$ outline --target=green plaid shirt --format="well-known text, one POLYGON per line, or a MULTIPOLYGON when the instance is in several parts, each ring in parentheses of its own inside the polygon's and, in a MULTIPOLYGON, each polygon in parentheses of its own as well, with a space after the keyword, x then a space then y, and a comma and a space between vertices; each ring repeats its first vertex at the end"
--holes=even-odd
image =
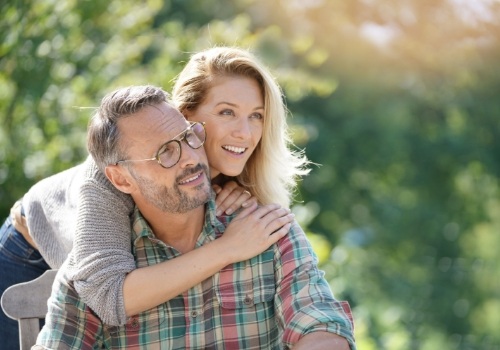
MULTIPOLYGON (((227 266, 213 276, 166 303, 130 318, 125 326, 104 326, 97 317, 77 296, 71 283, 62 281, 57 294, 51 298, 46 326, 39 336, 37 343, 51 349, 100 349, 104 348, 123 349, 279 349, 290 347, 299 340, 302 335, 317 331, 326 331, 345 337, 355 350, 352 319, 348 303, 335 300, 322 272, 317 268, 317 259, 302 229, 295 223, 287 236, 261 254, 249 260, 227 266)), ((149 266, 177 257, 180 253, 156 238, 140 212, 135 210, 132 234, 134 256, 138 268, 149 266)), ((220 237, 234 216, 215 217, 214 203, 210 202, 207 206, 204 228, 195 246, 199 247, 220 237)))

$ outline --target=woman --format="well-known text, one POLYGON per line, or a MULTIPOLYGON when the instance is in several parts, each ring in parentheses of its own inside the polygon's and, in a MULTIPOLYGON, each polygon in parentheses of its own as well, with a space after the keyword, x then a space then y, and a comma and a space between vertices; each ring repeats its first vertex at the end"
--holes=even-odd
POLYGON ((178 77, 173 89, 173 99, 179 109, 189 120, 206 122, 208 137, 205 147, 212 171, 234 177, 255 196, 260 203, 278 203, 284 207, 289 207, 293 191, 296 186, 296 181, 299 176, 305 175, 310 171, 303 169, 308 162, 305 157, 290 150, 292 143, 288 133, 286 118, 286 110, 282 97, 281 90, 268 70, 253 56, 249 52, 235 48, 219 47, 195 54, 187 64, 178 77), (242 132, 234 120, 238 119, 233 114, 243 111, 235 111, 231 104, 216 104, 220 101, 229 101, 229 97, 244 98, 248 91, 252 91, 252 86, 254 92, 257 86, 263 99, 255 113, 260 113, 260 141, 252 152, 245 151, 245 156, 248 162, 239 164, 234 170, 228 165, 233 163, 229 155, 223 151, 224 145, 217 144, 217 137, 221 132, 221 124, 227 131, 242 132), (233 90, 235 76, 239 80, 246 80, 248 88, 241 86, 240 95, 233 90), (219 92, 219 96, 214 96, 219 92))
MULTIPOLYGON (((290 150, 286 126, 286 117, 281 92, 271 75, 249 52, 234 48, 221 48, 207 50, 194 55, 178 77, 173 90, 173 101, 188 120, 206 122, 207 138, 205 147, 214 184, 221 185, 231 178, 236 179, 245 189, 252 192, 261 204, 268 205, 269 211, 277 210, 280 217, 286 216, 290 222, 294 216, 270 204, 276 202, 283 206, 288 207, 297 176, 306 174, 304 167, 307 163, 305 157, 290 150)), ((126 323, 129 316, 165 302, 209 277, 228 264, 223 257, 214 256, 208 245, 161 264, 161 274, 156 266, 137 269, 130 249, 129 228, 129 215, 133 207, 130 198, 108 185, 103 175, 94 167, 80 191, 80 207, 70 275, 80 296, 105 324, 121 325, 126 323), (161 298, 140 298, 141 302, 135 300, 134 295, 162 287, 161 298), (200 266, 195 273, 185 266, 201 261, 211 261, 207 266, 200 266), (185 277, 171 283, 158 283, 164 275, 185 277), (115 245, 119 241, 122 249, 103 250, 102 248, 115 245), (95 255, 96 248, 100 249, 101 254, 95 255), (92 232, 102 232, 98 236, 92 232)), ((230 224, 221 239, 226 239, 229 247, 248 246, 246 252, 238 261, 243 261, 260 253, 269 247, 253 246, 247 234, 256 234, 250 225, 246 228, 248 233, 231 234, 230 224)))

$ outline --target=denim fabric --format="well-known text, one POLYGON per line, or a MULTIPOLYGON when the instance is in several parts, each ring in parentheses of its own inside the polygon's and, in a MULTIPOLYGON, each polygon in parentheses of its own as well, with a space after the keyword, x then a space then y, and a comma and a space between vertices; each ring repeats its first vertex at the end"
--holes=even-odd
MULTIPOLYGON (((11 218, 9 216, 0 229, 0 295, 11 285, 32 280, 40 276, 50 268, 37 250, 30 246, 21 234, 13 227, 11 218)), ((9 318, 0 310, 0 336, 1 348, 7 350, 19 350, 18 322, 9 318)))

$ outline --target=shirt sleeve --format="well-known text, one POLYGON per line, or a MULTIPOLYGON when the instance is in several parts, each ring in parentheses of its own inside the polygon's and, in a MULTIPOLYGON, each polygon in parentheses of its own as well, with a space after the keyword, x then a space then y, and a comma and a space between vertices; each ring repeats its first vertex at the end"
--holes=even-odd
POLYGON ((304 335, 318 331, 324 331, 336 334, 347 339, 352 350, 356 349, 353 334, 352 316, 347 302, 336 300, 324 276, 324 272, 318 269, 318 260, 308 240, 300 226, 295 222, 286 236, 277 243, 275 251, 275 262, 276 290, 275 301, 278 323, 283 329, 283 344, 291 348, 304 335))
POLYGON ((68 276, 74 282, 74 286, 81 298, 97 315, 107 325, 121 325, 126 323, 127 319, 124 303, 123 290, 124 279, 128 273, 136 268, 135 261, 131 251, 131 230, 130 215, 133 209, 133 202, 131 197, 117 190, 99 170, 93 161, 89 164, 88 172, 80 191, 76 230, 73 250, 68 268, 68 276))

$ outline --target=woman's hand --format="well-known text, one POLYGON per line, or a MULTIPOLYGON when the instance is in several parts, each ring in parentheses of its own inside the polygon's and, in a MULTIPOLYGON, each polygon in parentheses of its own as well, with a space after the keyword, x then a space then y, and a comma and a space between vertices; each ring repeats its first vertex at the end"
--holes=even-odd
POLYGON ((215 201, 217 210, 215 215, 219 216, 223 214, 224 212, 228 215, 230 215, 241 207, 246 208, 250 207, 252 204, 256 204, 257 202, 256 198, 251 195, 251 193, 234 181, 228 181, 222 189, 219 185, 213 185, 213 188, 216 193, 216 201, 215 201))
POLYGON ((227 227, 223 235, 218 241, 227 245, 225 250, 233 263, 249 259, 261 253, 288 233, 295 215, 288 209, 284 208, 276 204, 271 204, 259 207, 254 203, 242 210, 227 227))

